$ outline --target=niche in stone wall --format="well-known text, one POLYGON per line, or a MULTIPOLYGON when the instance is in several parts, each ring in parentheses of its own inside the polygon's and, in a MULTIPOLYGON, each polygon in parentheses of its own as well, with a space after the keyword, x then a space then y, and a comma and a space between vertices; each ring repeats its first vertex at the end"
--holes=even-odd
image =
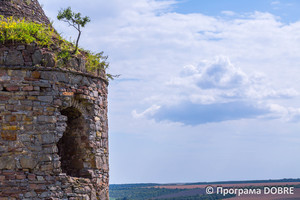
POLYGON ((83 115, 77 108, 73 107, 69 107, 61 111, 61 115, 67 116, 68 120, 67 121, 67 127, 62 137, 57 144, 58 148, 58 153, 60 157, 61 165, 62 172, 67 174, 68 176, 77 177, 85 177, 87 176, 85 172, 84 166, 84 162, 87 156, 88 156, 86 152, 87 138, 86 133, 87 135, 87 127, 86 122, 83 115))

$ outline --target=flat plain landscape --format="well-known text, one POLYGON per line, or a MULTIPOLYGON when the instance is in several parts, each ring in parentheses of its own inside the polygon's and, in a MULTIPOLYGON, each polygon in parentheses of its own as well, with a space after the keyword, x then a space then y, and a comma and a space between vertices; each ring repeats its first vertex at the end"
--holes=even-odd
POLYGON ((203 183, 170 184, 145 184, 111 185, 110 190, 110 194, 111 200, 149 200, 147 199, 160 200, 213 200, 217 199, 240 200, 300 200, 300 179, 285 179, 283 180, 279 180, 253 181, 225 182, 203 183), (228 194, 224 197, 223 194, 216 194, 217 188, 218 187, 229 189, 261 189, 262 192, 265 187, 271 188, 275 188, 284 187, 288 188, 293 187, 293 194, 264 194, 264 191, 260 194, 243 194, 239 196, 235 194, 228 194), (211 186, 214 190, 214 194, 206 194, 206 186, 211 186))

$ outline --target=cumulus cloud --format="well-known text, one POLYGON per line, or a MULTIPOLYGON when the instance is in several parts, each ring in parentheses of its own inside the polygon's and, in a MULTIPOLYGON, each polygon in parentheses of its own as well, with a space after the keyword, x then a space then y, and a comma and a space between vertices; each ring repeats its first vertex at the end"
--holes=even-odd
MULTIPOLYGON (((173 90, 168 93, 172 96, 171 101, 173 101, 170 105, 168 102, 163 102, 161 106, 156 105, 139 114, 134 110, 134 117, 146 117, 153 118, 158 121, 167 121, 180 122, 187 125, 196 125, 204 123, 219 122, 229 120, 236 120, 246 118, 253 118, 263 116, 268 117, 272 116, 274 118, 283 117, 290 121, 299 118, 299 109, 286 108, 269 103, 264 100, 269 99, 283 99, 296 97, 298 93, 295 89, 291 88, 275 89, 268 81, 265 75, 258 72, 246 73, 240 68, 231 63, 230 59, 225 56, 219 56, 214 59, 201 61, 198 66, 188 65, 183 68, 177 77, 174 77, 166 84, 173 90), (182 98, 178 98, 176 103, 174 102, 174 91, 182 98)), ((162 97, 168 98, 165 93, 162 97)))
POLYGON ((195 80, 195 84, 200 88, 205 89, 219 88, 217 89, 229 89, 234 88, 241 87, 246 84, 247 84, 248 80, 246 74, 244 73, 238 68, 232 65, 228 57, 221 56, 212 61, 208 61, 201 63, 199 67, 201 71, 198 73, 193 74, 195 80))
POLYGON ((188 87, 194 89, 192 96, 204 97, 206 100, 209 93, 212 97, 210 99, 222 100, 242 99, 246 99, 285 98, 290 98, 298 95, 298 92, 292 88, 287 88, 276 90, 269 83, 265 75, 258 72, 252 72, 251 74, 247 74, 238 67, 232 64, 229 58, 225 56, 219 56, 211 60, 204 60, 198 66, 189 65, 185 66, 180 73, 180 75, 171 79, 168 83, 168 85, 180 87, 188 87))

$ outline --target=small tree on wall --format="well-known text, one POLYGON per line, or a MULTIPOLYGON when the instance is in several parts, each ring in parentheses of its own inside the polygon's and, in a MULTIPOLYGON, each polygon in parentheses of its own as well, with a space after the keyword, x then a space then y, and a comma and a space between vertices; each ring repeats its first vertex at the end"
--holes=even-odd
POLYGON ((78 49, 78 45, 79 41, 82 31, 81 32, 81 27, 84 27, 89 21, 90 23, 90 19, 88 16, 82 17, 81 18, 81 13, 75 13, 71 10, 71 6, 66 9, 60 10, 57 16, 57 19, 68 23, 70 27, 71 26, 74 27, 78 32, 78 36, 76 42, 74 53, 76 53, 78 49))

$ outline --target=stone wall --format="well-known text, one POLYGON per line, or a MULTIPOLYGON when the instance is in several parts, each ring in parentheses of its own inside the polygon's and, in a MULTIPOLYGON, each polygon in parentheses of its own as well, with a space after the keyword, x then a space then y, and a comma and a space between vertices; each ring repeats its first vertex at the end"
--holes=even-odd
POLYGON ((58 49, 53 48, 51 49, 46 47, 42 48, 35 43, 31 44, 8 44, 4 45, 0 44, 0 65, 13 66, 33 66, 54 68, 61 68, 74 71, 86 73, 105 78, 105 70, 97 70, 94 72, 88 72, 85 65, 86 61, 83 55, 79 56, 72 56, 67 60, 61 60, 63 59, 58 60, 54 52, 58 49))
POLYGON ((50 24, 49 20, 44 13, 38 1, 36 0, 0 0, 0 15, 7 16, 5 17, 12 16, 22 19, 23 18, 40 23, 46 24, 46 25, 50 24))
MULTIPOLYGON (((77 71, 86 72, 85 65, 85 59, 82 57, 73 57, 66 61, 61 60, 57 60, 54 52, 48 48, 41 48, 35 43, 30 44, 8 44, 4 45, 0 44, 0 65, 24 66, 33 66, 54 67, 58 67, 66 69, 71 69, 77 71)), ((105 77, 103 71, 101 76, 99 73, 100 76, 105 77)))
MULTIPOLYGON (((108 134, 107 111, 107 81, 102 78, 79 72, 43 66, 33 66, 35 54, 38 50, 28 45, 20 45, 12 48, 4 47, 0 52, 0 200, 21 199, 75 199, 108 200, 108 134)), ((41 56, 46 55, 41 51, 41 56)))

